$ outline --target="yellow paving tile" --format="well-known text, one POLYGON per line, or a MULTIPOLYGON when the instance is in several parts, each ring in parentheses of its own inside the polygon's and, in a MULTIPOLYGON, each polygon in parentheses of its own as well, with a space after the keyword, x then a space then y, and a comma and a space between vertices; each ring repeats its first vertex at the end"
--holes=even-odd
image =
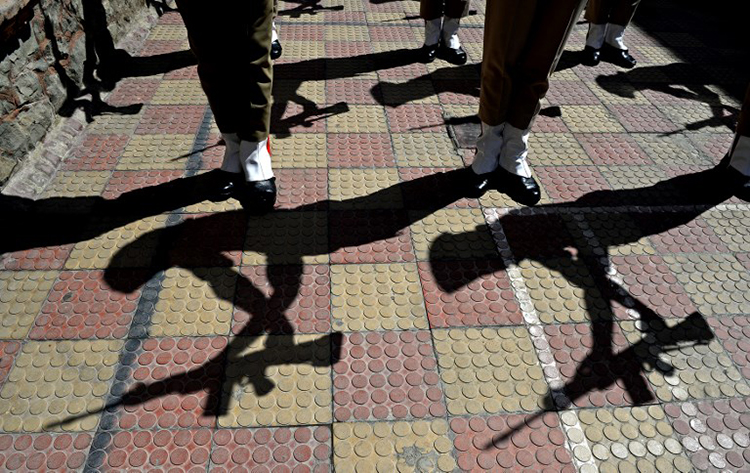
POLYGON ((367 133, 388 132, 385 112, 382 106, 374 105, 350 105, 347 112, 331 116, 327 118, 327 130, 331 133, 367 133))
POLYGON ((386 169, 329 169, 329 191, 332 202, 331 207, 337 209, 384 209, 401 208, 403 204, 399 189, 378 194, 378 198, 350 200, 373 194, 380 190, 390 188, 398 184, 400 180, 397 169, 393 168, 386 169))
POLYGON ((329 262, 328 237, 328 222, 327 213, 310 211, 305 212, 291 211, 277 211, 261 217, 253 217, 249 219, 247 235, 242 260, 243 264, 257 265, 274 264, 324 264, 329 262))
POLYGON ((403 167, 459 167, 464 164, 447 133, 393 133, 392 137, 397 163, 403 167))
POLYGON ((165 135, 134 135, 126 147, 117 165, 115 170, 133 170, 184 169, 195 139, 195 135, 167 134, 165 135))
POLYGON ((271 147, 272 151, 272 160, 274 168, 306 168, 327 167, 326 142, 326 138, 325 134, 319 133, 298 133, 288 137, 282 138, 273 138, 271 147))
POLYGON ((497 257, 497 250, 487 227, 481 209, 441 209, 413 224, 410 228, 417 257, 421 260, 440 259, 463 259, 497 257))
POLYGON ((22 339, 26 337, 36 317, 39 313, 59 273, 55 271, 0 271, 0 339, 22 339))

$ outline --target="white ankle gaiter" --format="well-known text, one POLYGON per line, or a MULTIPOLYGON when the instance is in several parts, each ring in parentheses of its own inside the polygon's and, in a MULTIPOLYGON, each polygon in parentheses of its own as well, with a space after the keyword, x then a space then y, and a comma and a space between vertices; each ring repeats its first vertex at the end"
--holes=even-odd
POLYGON ((477 141, 476 152, 471 167, 475 174, 485 174, 494 171, 498 166, 498 158, 503 146, 503 130, 506 125, 505 123, 494 126, 488 125, 482 121, 481 126, 481 133, 477 141))
POLYGON ((271 164, 270 143, 270 139, 267 138, 259 142, 242 140, 240 144, 240 149, 239 156, 242 167, 245 173, 246 180, 250 182, 270 179, 274 176, 271 164))
POLYGON ((431 20, 425 20, 425 39, 424 44, 427 46, 431 46, 436 44, 439 42, 442 25, 442 18, 438 18, 431 20))
POLYGON ((744 136, 739 136, 736 144, 731 153, 730 165, 744 175, 750 177, 750 137, 744 136))
POLYGON ((272 42, 277 41, 279 38, 275 21, 272 21, 272 42))
POLYGON ((503 131, 503 146, 499 160, 499 165, 508 171, 519 176, 528 177, 532 176, 531 170, 527 162, 528 150, 528 142, 530 131, 530 127, 524 130, 514 127, 507 123, 503 131))
POLYGON ((449 48, 454 49, 458 49, 461 45, 457 32, 459 28, 460 18, 453 18, 445 17, 443 25, 443 41, 445 45, 449 48))
POLYGON ((589 46, 595 49, 599 49, 603 46, 606 36, 607 24, 590 24, 588 32, 586 39, 586 46, 589 46))
POLYGON ((242 170, 239 156, 240 150, 240 139, 236 133, 222 133, 222 138, 225 143, 225 151, 223 160, 221 170, 233 173, 240 173, 242 170))
POLYGON ((618 25, 612 24, 607 24, 606 33, 606 38, 605 40, 607 44, 621 50, 626 50, 628 49, 623 40, 625 26, 618 25))

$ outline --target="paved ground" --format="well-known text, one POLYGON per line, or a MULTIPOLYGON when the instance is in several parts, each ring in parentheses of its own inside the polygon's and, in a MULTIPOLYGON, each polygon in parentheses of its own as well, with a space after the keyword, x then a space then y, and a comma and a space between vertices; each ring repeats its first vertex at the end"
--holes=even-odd
MULTIPOLYGON (((281 21, 284 56, 276 65, 273 155, 280 185, 279 210, 264 217, 245 217, 234 200, 215 205, 202 200, 202 172, 219 165, 223 150, 193 67, 121 80, 106 101, 116 109, 136 114, 111 113, 94 117, 39 200, 31 226, 20 226, 0 257, 0 469, 180 469, 196 471, 259 467, 258 471, 433 471, 522 469, 556 471, 747 470, 750 466, 750 229, 750 206, 734 199, 695 205, 704 180, 697 172, 711 168, 727 150, 748 74, 737 66, 743 56, 710 30, 710 19, 661 1, 644 5, 627 38, 640 67, 626 73, 606 63, 592 69, 575 64, 586 30, 582 23, 573 34, 531 139, 531 159, 544 191, 543 206, 522 210, 496 191, 479 200, 455 199, 447 189, 456 169, 470 161, 484 16, 481 2, 460 31, 472 65, 420 64, 407 52, 422 44, 417 2, 334 0, 323 3, 282 4, 281 21)), ((140 50, 144 57, 182 51, 188 46, 178 14, 166 13, 140 50)))

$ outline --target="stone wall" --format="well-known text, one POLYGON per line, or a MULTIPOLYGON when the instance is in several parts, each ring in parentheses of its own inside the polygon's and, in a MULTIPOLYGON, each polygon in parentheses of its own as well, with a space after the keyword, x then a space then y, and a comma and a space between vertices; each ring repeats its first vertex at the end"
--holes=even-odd
POLYGON ((88 108, 87 113, 99 103, 99 94, 112 88, 117 79, 118 72, 116 66, 124 53, 113 46, 135 25, 144 21, 152 12, 150 6, 155 0, 0 0, 0 185, 5 182, 19 164, 44 137, 53 125, 58 115, 68 116, 77 108, 88 108))

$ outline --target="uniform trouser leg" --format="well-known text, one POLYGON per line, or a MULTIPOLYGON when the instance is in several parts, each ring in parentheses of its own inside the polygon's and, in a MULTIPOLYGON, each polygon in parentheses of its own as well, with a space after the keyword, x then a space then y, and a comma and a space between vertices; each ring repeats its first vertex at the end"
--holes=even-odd
POLYGON ((433 20, 445 16, 449 18, 464 18, 468 13, 470 5, 470 0, 420 0, 420 17, 426 20, 433 20))
POLYGON ((541 101, 549 87, 549 78, 563 50, 564 45, 586 0, 487 0, 484 42, 484 58, 482 68, 479 115, 484 123, 493 126, 506 122, 519 129, 527 129, 539 110, 541 101))
POLYGON ((209 4, 196 0, 177 0, 178 7, 187 28, 191 49, 198 59, 198 74, 221 133, 235 133, 243 140, 261 142, 269 135, 272 81, 272 68, 270 59, 271 27, 273 16, 273 0, 261 0, 257 2, 245 2, 241 0, 218 0, 209 4))
POLYGON ((746 176, 750 176, 750 85, 747 90, 741 110, 734 140, 730 154, 730 165, 737 169, 746 176))
POLYGON ((604 24, 609 23, 627 27, 628 26, 641 0, 589 0, 586 9, 585 19, 593 24, 604 24))

